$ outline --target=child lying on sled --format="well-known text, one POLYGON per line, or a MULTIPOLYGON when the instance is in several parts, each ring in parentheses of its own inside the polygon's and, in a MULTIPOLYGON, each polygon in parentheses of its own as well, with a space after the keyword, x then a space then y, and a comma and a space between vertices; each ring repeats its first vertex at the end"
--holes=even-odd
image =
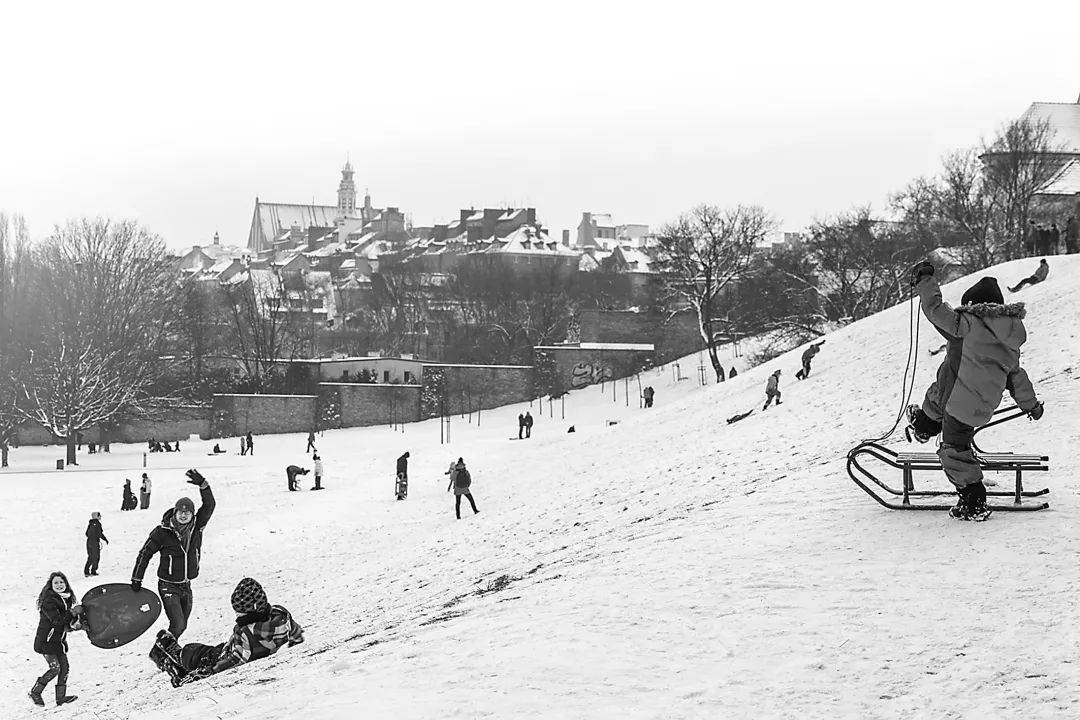
POLYGON ((181 648, 174 637, 166 630, 161 630, 150 655, 158 667, 169 674, 174 687, 193 681, 250 661, 261 659, 273 654, 284 645, 292 646, 304 642, 302 628, 281 605, 270 605, 264 590, 258 582, 250 578, 245 578, 238 583, 231 596, 231 605, 238 616, 231 637, 227 642, 216 645, 189 643, 181 648))

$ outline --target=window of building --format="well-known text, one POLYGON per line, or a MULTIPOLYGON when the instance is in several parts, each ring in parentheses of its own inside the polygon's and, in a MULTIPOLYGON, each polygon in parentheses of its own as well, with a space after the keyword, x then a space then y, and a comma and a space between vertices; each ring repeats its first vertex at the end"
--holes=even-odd
POLYGON ((389 383, 390 381, 390 372, 388 371, 383 371, 383 382, 385 383, 389 383))

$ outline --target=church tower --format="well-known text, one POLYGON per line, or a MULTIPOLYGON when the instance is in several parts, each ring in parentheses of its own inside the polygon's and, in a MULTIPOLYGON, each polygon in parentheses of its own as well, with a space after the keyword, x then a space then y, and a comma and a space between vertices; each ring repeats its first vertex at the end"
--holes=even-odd
POLYGON ((356 189, 353 177, 353 170, 348 159, 342 171, 342 178, 339 185, 338 192, 338 209, 340 214, 345 217, 354 217, 356 208, 356 189))

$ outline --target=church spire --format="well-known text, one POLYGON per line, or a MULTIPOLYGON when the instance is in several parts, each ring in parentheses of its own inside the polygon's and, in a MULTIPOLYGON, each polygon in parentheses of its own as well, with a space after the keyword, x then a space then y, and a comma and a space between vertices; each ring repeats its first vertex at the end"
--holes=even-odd
POLYGON ((356 189, 353 177, 353 169, 350 161, 347 156, 347 162, 341 172, 342 176, 338 190, 338 209, 340 214, 345 217, 354 217, 356 208, 356 189))

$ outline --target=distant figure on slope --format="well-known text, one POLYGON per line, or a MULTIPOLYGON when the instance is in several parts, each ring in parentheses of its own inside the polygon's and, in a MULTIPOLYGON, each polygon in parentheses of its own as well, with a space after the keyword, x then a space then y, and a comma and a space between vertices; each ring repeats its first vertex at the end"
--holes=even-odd
POLYGON ((226 453, 226 451, 222 449, 218 443, 215 443, 214 448, 213 446, 212 454, 222 454, 226 453))
POLYGON ((91 517, 85 532, 86 540, 87 559, 84 569, 84 576, 98 575, 98 569, 100 561, 101 542, 108 544, 108 540, 104 534, 100 520, 101 516, 100 512, 92 512, 91 517))
POLYGON ((146 472, 142 474, 142 479, 140 489, 140 509, 148 509, 150 505, 151 492, 152 488, 152 483, 146 472))
POLYGON ((395 496, 397 500, 403 500, 407 498, 408 476, 408 460, 410 456, 410 452, 405 452, 396 460, 396 475, 395 496))
POLYGON ((531 438, 531 431, 533 424, 533 418, 530 411, 526 411, 524 418, 525 430, 525 439, 531 438))
POLYGON ((286 644, 290 647, 304 642, 302 627, 294 620, 287 609, 279 605, 270 605, 265 592, 259 583, 251 578, 244 578, 238 583, 230 598, 232 607, 237 616, 231 636, 227 642, 214 645, 188 643, 181 648, 176 639, 166 630, 159 631, 154 647, 150 650, 150 657, 160 669, 168 673, 174 687, 191 682, 239 665, 270 656, 286 644))
POLYGON ((754 411, 752 409, 744 413, 737 414, 733 416, 728 418, 726 421, 727 424, 732 424, 748 417, 754 411))
POLYGON ((1065 253, 1072 254, 1080 252, 1080 224, 1075 216, 1070 216, 1066 224, 1064 244, 1065 244, 1065 253))
POLYGON ((36 705, 45 706, 42 693, 49 682, 56 678, 55 694, 56 706, 73 702, 78 696, 67 696, 66 690, 69 668, 67 656, 68 647, 66 635, 69 630, 78 629, 83 606, 76 603, 75 595, 64 573, 57 571, 50 574, 37 599, 36 606, 39 613, 39 622, 33 646, 35 652, 44 655, 49 669, 37 679, 28 695, 36 705))
POLYGON ((471 483, 471 476, 462 458, 458 458, 457 462, 453 466, 450 472, 450 483, 447 490, 448 492, 453 489, 455 496, 455 510, 457 518, 460 520, 460 509, 461 497, 464 496, 469 500, 475 515, 479 512, 470 491, 471 483))
POLYGON ((163 514, 161 524, 154 527, 137 555, 131 579, 131 589, 137 593, 141 588, 144 574, 152 557, 159 554, 158 588, 164 610, 169 622, 169 631, 175 637, 182 636, 194 605, 190 581, 198 578, 204 529, 216 508, 216 502, 209 484, 197 470, 191 469, 186 472, 188 482, 200 487, 201 503, 197 513, 193 501, 187 497, 182 497, 163 514))
POLYGON ((289 465, 286 469, 288 485, 288 491, 298 491, 298 476, 308 474, 310 470, 294 465, 289 465))
POLYGON ((1037 284, 1045 280, 1048 276, 1049 268, 1047 260, 1042 258, 1034 274, 1022 280, 1014 286, 1009 288, 1009 292, 1016 293, 1026 285, 1032 285, 1037 284))
POLYGON ((775 398, 777 406, 781 404, 781 393, 779 389, 779 377, 782 371, 778 369, 768 377, 766 388, 767 400, 762 410, 766 410, 775 398))
POLYGON ((729 379, 734 379, 738 374, 736 368, 732 366, 729 373, 728 378, 729 379))
POLYGON ((314 432, 309 432, 307 438, 307 445, 305 453, 312 452, 316 451, 315 444, 315 436, 314 432))
POLYGON ((817 343, 811 344, 803 353, 801 357, 802 368, 796 374, 797 379, 802 380, 808 378, 811 370, 811 363, 813 359, 820 351, 820 346, 826 341, 822 340, 817 343))
POLYGON ((246 456, 247 452, 247 445, 246 438, 242 435, 239 439, 240 445, 240 452, 241 456, 246 456))
POLYGON ((124 511, 134 510, 138 505, 138 501, 132 490, 130 479, 125 479, 125 485, 124 483, 122 505, 121 510, 124 511))
POLYGON ((254 445, 253 444, 253 435, 249 430, 246 434, 247 450, 248 454, 253 456, 254 445))
POLYGON ((922 262, 912 269, 912 281, 920 297, 922 310, 927 319, 946 334, 962 340, 960 360, 952 390, 945 401, 941 444, 937 453, 946 476, 958 490, 959 498, 956 506, 949 511, 951 517, 967 520, 986 520, 989 516, 982 470, 971 449, 974 429, 988 422, 1000 402, 1003 391, 1008 388, 1019 406, 1035 421, 1042 417, 1043 410, 1026 373, 1020 366, 1020 348, 1027 336, 1023 321, 1025 311, 1023 303, 1005 304, 996 280, 991 277, 981 278, 968 297, 970 304, 955 310, 943 301, 932 264, 922 262))
POLYGON ((322 480, 324 468, 321 456, 316 454, 313 455, 314 469, 314 481, 315 483, 311 490, 320 490, 324 489, 322 485, 322 480))
POLYGON ((524 435, 525 425, 524 415, 519 413, 518 417, 518 421, 519 429, 518 439, 523 439, 524 435))
POLYGON ((644 401, 644 407, 649 408, 653 407, 655 392, 652 386, 646 386, 642 393, 644 401))

